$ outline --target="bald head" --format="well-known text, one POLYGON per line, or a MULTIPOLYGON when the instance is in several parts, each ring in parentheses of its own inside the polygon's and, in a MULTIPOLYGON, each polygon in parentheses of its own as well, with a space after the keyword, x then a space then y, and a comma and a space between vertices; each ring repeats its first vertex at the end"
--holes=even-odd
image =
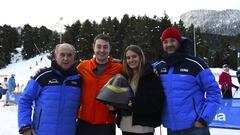
POLYGON ((74 62, 75 56, 75 48, 71 45, 67 43, 62 43, 64 44, 58 44, 55 49, 55 59, 58 65, 64 70, 66 70, 70 68, 74 62))

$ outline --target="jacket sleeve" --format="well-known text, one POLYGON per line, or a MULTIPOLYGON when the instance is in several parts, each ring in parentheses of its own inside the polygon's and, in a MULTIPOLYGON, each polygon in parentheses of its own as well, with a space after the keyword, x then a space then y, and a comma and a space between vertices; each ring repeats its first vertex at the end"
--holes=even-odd
POLYGON ((20 128, 27 125, 32 125, 32 119, 31 121, 32 112, 32 108, 33 102, 38 96, 41 90, 41 87, 35 80, 31 79, 28 83, 24 90, 24 91, 21 96, 19 100, 18 107, 18 124, 19 128, 20 128))
POLYGON ((220 105, 221 97, 220 89, 217 82, 216 81, 214 76, 209 68, 206 69, 201 71, 197 76, 197 80, 199 84, 201 89, 203 90, 205 97, 204 104, 202 109, 200 113, 199 112, 199 116, 198 120, 202 120, 202 119, 208 124, 211 122, 215 115, 220 105))

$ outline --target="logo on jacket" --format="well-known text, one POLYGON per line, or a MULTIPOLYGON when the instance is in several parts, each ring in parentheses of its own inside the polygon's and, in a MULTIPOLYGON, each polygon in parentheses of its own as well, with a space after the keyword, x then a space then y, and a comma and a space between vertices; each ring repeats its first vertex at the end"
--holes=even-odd
POLYGON ((189 72, 189 69, 187 69, 181 68, 180 71, 183 72, 189 72))
POLYGON ((159 71, 162 73, 166 73, 167 71, 167 69, 165 68, 163 68, 159 71))
POLYGON ((60 82, 56 79, 51 79, 53 80, 49 80, 48 84, 58 84, 60 82))
POLYGON ((71 81, 71 84, 76 85, 77 85, 77 82, 75 81, 71 81))

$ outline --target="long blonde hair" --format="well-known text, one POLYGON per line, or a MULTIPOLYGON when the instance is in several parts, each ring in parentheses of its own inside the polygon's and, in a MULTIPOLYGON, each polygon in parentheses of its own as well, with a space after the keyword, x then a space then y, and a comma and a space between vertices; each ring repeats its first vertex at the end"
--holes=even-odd
POLYGON ((137 71, 136 76, 136 80, 135 80, 137 83, 138 85, 138 82, 141 77, 143 73, 143 69, 145 62, 145 56, 142 49, 139 46, 135 45, 130 45, 125 49, 123 57, 123 73, 127 75, 129 83, 131 81, 134 75, 134 73, 132 69, 128 66, 127 61, 126 55, 127 51, 131 50, 132 51, 139 55, 140 59, 140 61, 137 71))

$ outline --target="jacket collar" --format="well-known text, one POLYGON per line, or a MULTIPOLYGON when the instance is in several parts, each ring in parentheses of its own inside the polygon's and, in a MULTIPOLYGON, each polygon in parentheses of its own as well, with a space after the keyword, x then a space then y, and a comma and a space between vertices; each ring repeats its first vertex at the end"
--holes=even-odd
MULTIPOLYGON (((97 68, 96 58, 95 57, 90 60, 91 62, 91 70, 93 70, 97 68)), ((114 58, 110 57, 108 59, 107 66, 105 67, 110 67, 112 64, 112 59, 114 58)))

